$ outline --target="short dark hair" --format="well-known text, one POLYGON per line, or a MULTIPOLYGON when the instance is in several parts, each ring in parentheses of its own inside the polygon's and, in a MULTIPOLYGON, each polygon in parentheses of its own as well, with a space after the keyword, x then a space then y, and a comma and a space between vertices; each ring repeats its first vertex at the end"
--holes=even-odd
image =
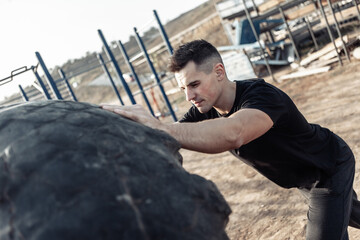
POLYGON ((197 66, 201 68, 202 71, 207 72, 211 71, 214 63, 219 63, 217 62, 223 63, 220 55, 216 48, 212 44, 202 39, 200 40, 195 40, 184 44, 174 51, 174 53, 170 59, 169 70, 172 72, 178 72, 186 66, 188 62, 193 61, 197 66))

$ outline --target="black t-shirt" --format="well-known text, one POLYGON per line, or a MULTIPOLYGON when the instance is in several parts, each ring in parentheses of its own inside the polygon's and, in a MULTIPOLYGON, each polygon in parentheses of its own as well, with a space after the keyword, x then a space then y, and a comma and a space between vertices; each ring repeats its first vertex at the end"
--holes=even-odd
POLYGON ((289 96, 279 89, 261 79, 253 79, 249 80, 236 81, 236 96, 234 104, 231 110, 226 116, 222 116, 213 108, 208 112, 204 114, 200 113, 194 105, 190 109, 179 122, 196 122, 221 117, 227 117, 241 109, 248 108, 261 110, 267 114, 272 120, 274 124, 270 130, 260 137, 251 142, 231 151, 236 156, 246 163, 277 184, 285 188, 298 187, 310 187, 324 175, 329 175, 333 174, 336 162, 336 156, 339 150, 335 135, 327 129, 315 124, 309 124, 302 114, 299 111, 289 96))

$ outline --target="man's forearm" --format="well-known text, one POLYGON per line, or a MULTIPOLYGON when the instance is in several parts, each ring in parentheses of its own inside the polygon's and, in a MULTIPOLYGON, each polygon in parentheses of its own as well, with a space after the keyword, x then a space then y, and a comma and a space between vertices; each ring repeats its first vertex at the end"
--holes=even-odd
POLYGON ((102 105, 102 108, 118 114, 143 124, 149 127, 165 131, 179 141, 183 148, 206 153, 217 153, 238 148, 244 144, 246 144, 264 134, 273 126, 273 122, 268 115, 261 111, 256 109, 244 109, 238 111, 227 118, 220 118, 202 121, 195 123, 181 123, 169 124, 163 123, 155 118, 140 105, 123 106, 107 105, 102 105))
POLYGON ((207 153, 218 153, 233 149, 241 146, 241 143, 239 141, 239 137, 234 129, 230 129, 226 126, 232 119, 215 119, 213 120, 209 120, 196 123, 186 123, 164 124, 160 124, 157 128, 166 132, 172 136, 178 141, 179 141, 183 148, 196 151, 207 153))
POLYGON ((256 109, 243 109, 233 114, 227 118, 220 118, 202 121, 195 123, 185 123, 166 125, 160 123, 160 129, 166 131, 180 142, 183 148, 208 153, 217 153, 238 148, 245 144, 246 144, 266 133, 274 124, 268 115, 261 111, 256 109))

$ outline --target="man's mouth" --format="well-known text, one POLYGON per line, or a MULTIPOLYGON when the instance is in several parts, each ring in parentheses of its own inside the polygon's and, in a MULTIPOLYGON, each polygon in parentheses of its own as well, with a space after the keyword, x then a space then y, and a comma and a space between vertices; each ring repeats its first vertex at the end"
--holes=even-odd
POLYGON ((204 100, 198 100, 200 101, 195 101, 193 102, 195 106, 199 106, 203 101, 204 100))

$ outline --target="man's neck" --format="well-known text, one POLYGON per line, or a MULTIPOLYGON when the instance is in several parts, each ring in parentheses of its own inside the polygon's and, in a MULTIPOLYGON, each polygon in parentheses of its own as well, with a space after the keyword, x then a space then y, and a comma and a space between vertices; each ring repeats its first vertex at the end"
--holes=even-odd
POLYGON ((236 94, 236 83, 228 80, 227 79, 224 83, 224 87, 221 95, 214 107, 221 115, 225 115, 229 113, 231 110, 233 106, 235 100, 236 94))

